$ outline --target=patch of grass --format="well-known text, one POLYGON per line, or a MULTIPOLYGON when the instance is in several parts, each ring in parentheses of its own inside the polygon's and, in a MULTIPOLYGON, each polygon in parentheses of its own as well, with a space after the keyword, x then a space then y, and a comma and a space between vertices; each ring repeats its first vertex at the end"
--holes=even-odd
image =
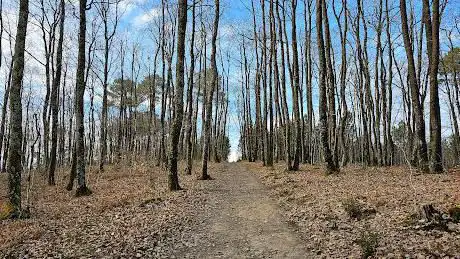
POLYGON ((361 234, 360 238, 355 241, 360 247, 362 252, 362 258, 366 258, 370 257, 374 255, 378 246, 379 240, 380 238, 378 233, 374 232, 370 232, 366 231, 361 234))
POLYGON ((413 213, 409 215, 408 215, 404 220, 403 222, 404 226, 412 226, 417 224, 420 219, 420 215, 417 213, 413 213))
POLYGON ((342 203, 343 206, 345 211, 350 218, 359 219, 362 217, 363 211, 364 209, 362 204, 357 201, 358 200, 351 198, 345 199, 342 203))
POLYGON ((460 222, 460 204, 456 206, 449 209, 449 211, 448 211, 450 216, 454 222, 460 222))
POLYGON ((363 218, 371 215, 376 213, 376 209, 368 207, 366 205, 354 198, 349 198, 341 202, 347 215, 351 218, 359 220, 363 218))
POLYGON ((282 189, 278 192, 279 197, 280 196, 281 197, 290 196, 292 194, 292 190, 287 188, 284 188, 282 189))
POLYGON ((324 219, 327 223, 326 222, 326 226, 332 230, 338 230, 338 226, 337 221, 338 223, 339 219, 336 215, 326 215, 324 219))
POLYGON ((14 209, 13 205, 8 201, 0 201, 0 220, 8 219, 11 215, 14 209))

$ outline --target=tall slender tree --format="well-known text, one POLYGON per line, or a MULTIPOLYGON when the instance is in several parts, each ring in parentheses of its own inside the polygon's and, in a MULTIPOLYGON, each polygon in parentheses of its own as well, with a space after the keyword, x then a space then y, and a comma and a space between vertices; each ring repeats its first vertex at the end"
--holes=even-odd
POLYGON ((218 30, 220 15, 220 4, 219 0, 214 0, 215 6, 215 10, 213 26, 213 31, 211 41, 211 69, 212 73, 211 77, 212 79, 210 88, 207 93, 206 108, 206 117, 204 123, 204 138, 202 150, 202 171, 201 180, 206 180, 210 179, 208 172, 208 162, 210 145, 212 112, 212 101, 215 89, 218 83, 218 74, 216 60, 217 45, 216 45, 218 30))
POLYGON ((104 57, 103 64, 104 62, 102 85, 103 83, 102 108, 101 114, 100 135, 100 150, 99 170, 103 171, 107 156, 107 145, 108 111, 108 88, 109 66, 109 57, 111 45, 117 29, 119 17, 118 16, 118 10, 119 0, 115 0, 115 3, 111 3, 110 0, 106 1, 101 1, 97 6, 98 11, 103 23, 104 31, 104 57), (111 8, 111 4, 115 4, 115 8, 114 22, 112 28, 110 28, 110 18, 111 8))
POLYGON ((346 96, 347 65, 347 39, 348 27, 347 0, 342 0, 342 8, 339 15, 336 11, 335 8, 334 0, 332 5, 339 29, 339 33, 341 45, 341 55, 340 78, 340 92, 341 110, 340 133, 339 131, 341 149, 342 153, 342 157, 340 165, 343 166, 347 165, 349 158, 349 153, 347 147, 346 129, 348 118, 348 110, 346 96), (341 22, 340 17, 342 15, 344 16, 343 23, 341 22))
POLYGON ((440 15, 440 10, 439 12, 440 5, 439 0, 434 0, 432 3, 432 17, 430 11, 430 4, 428 0, 423 0, 423 18, 426 34, 427 50, 429 61, 428 70, 429 68, 430 86, 430 145, 430 170, 435 173, 440 173, 443 171, 442 158, 442 148, 441 144, 442 140, 441 131, 441 118, 439 101, 438 78, 440 48, 439 45, 440 15))
POLYGON ((48 172, 48 185, 55 185, 55 173, 57 158, 58 126, 59 104, 59 89, 61 80, 62 68, 63 45, 64 37, 65 10, 65 0, 60 0, 60 11, 59 34, 58 43, 56 57, 56 71, 52 81, 52 85, 50 103, 51 110, 52 114, 51 129, 51 143, 50 158, 48 172))
POLYGON ((10 137, 8 149, 8 156, 7 167, 9 187, 9 200, 13 208, 11 215, 12 218, 18 218, 22 216, 21 197, 21 175, 23 170, 22 165, 22 143, 23 139, 22 116, 22 109, 21 94, 24 72, 24 62, 25 44, 27 32, 27 27, 29 12, 29 0, 20 0, 19 5, 19 11, 13 60, 11 88, 9 98, 10 117, 9 115, 10 127, 10 137))
POLYGON ((276 0, 276 14, 278 22, 278 30, 280 42, 281 62, 280 73, 281 97, 282 101, 281 104, 283 112, 284 118, 284 144, 285 160, 286 170, 292 170, 291 157, 291 131, 288 105, 287 105, 286 82, 285 47, 289 48, 283 40, 283 29, 280 12, 280 5, 279 0, 276 0))
POLYGON ((394 153, 394 145, 392 135, 392 110, 393 94, 392 90, 393 86, 393 45, 391 36, 390 25, 391 27, 390 20, 390 10, 388 0, 385 0, 386 27, 386 36, 388 44, 388 63, 387 68, 388 66, 387 87, 388 97, 386 98, 388 103, 387 107, 386 118, 383 118, 386 120, 387 126, 386 132, 387 140, 386 150, 388 155, 387 160, 387 165, 391 165, 393 163, 394 153))
POLYGON ((177 164, 178 160, 178 150, 179 138, 182 126, 183 114, 183 104, 184 80, 185 47, 185 37, 187 21, 187 0, 180 0, 178 7, 178 29, 177 50, 176 73, 176 82, 174 98, 174 107, 173 122, 170 140, 169 153, 169 161, 168 165, 169 169, 169 173, 168 177, 169 181, 169 189, 172 191, 180 190, 181 188, 179 184, 178 173, 178 168, 177 164))
POLYGON ((82 196, 92 194, 86 184, 86 169, 84 136, 84 94, 86 86, 85 83, 85 72, 86 58, 85 54, 86 50, 86 13, 87 7, 86 0, 80 0, 79 5, 79 25, 78 48, 77 70, 76 74, 75 97, 75 121, 76 119, 75 137, 76 169, 77 185, 76 196, 82 196))
POLYGON ((196 3, 192 3, 192 28, 190 44, 190 68, 188 84, 187 99, 188 112, 187 115, 186 150, 186 157, 187 161, 186 173, 190 175, 192 172, 193 161, 192 152, 192 133, 193 127, 192 123, 193 107, 193 88, 194 84, 195 58, 194 48, 195 36, 195 19, 196 3))
POLYGON ((295 147, 293 164, 291 169, 295 171, 299 170, 300 163, 301 143, 301 124, 299 106, 299 99, 298 95, 300 86, 299 69, 298 58, 297 35, 296 19, 297 5, 297 0, 291 0, 292 36, 292 59, 293 57, 292 66, 292 75, 293 80, 292 84, 292 100, 294 117, 295 137, 295 147))
POLYGON ((425 130, 425 122, 423 114, 423 104, 420 99, 420 89, 419 84, 416 78, 415 62, 414 61, 412 40, 411 40, 407 18, 406 0, 400 0, 400 6, 401 20, 402 32, 404 43, 408 64, 408 81, 410 89, 411 95, 411 99, 414 112, 416 128, 417 142, 418 162, 418 166, 421 171, 426 172, 428 169, 428 163, 427 148, 425 130))
POLYGON ((327 99, 326 78, 327 72, 325 51, 323 31, 323 9, 325 4, 324 0, 316 0, 316 17, 317 37, 317 41, 319 57, 319 101, 320 136, 324 159, 326 163, 326 169, 328 174, 337 171, 336 163, 334 163, 329 144, 329 134, 327 118, 327 99))

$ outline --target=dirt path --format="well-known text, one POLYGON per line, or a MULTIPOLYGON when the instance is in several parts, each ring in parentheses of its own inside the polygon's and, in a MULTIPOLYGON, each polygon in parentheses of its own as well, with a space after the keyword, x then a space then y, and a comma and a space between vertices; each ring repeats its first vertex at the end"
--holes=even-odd
POLYGON ((300 237, 292 227, 284 221, 278 206, 269 196, 269 191, 259 181, 256 176, 246 170, 241 164, 230 163, 223 166, 221 171, 213 173, 214 180, 203 183, 202 187, 207 199, 203 208, 199 213, 200 223, 191 229, 190 233, 192 241, 185 249, 181 249, 176 256, 180 258, 307 258, 308 254, 300 237))
POLYGON ((181 184, 187 190, 173 193, 168 191, 155 193, 151 189, 166 190, 166 182, 159 181, 166 178, 164 172, 153 171, 155 186, 151 186, 150 174, 140 170, 135 174, 110 170, 99 182, 92 182, 94 192, 91 196, 76 198, 62 189, 43 186, 32 218, 18 221, 0 221, 0 258, 200 258, 312 258, 307 254, 303 243, 296 232, 284 219, 276 202, 270 199, 269 192, 256 175, 245 169, 244 165, 223 163, 210 165, 211 176, 216 180, 206 181, 196 181, 196 175, 188 176, 181 174, 181 184))

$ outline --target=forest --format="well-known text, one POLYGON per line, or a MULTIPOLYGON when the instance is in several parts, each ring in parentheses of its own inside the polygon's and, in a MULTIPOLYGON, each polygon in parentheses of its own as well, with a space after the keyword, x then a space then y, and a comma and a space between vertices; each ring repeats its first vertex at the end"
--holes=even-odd
POLYGON ((151 0, 0 0, 0 228, 0 258, 217 258, 458 258, 460 253, 460 3, 456 0, 151 0))

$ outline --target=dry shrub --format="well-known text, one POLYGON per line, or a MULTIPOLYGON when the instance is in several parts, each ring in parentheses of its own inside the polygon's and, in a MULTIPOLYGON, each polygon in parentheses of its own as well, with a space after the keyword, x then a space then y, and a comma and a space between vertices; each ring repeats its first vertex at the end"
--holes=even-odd
POLYGON ((8 201, 4 200, 0 200, 0 220, 8 219, 13 211, 14 209, 13 205, 8 201))
POLYGON ((366 217, 376 213, 376 210, 372 208, 368 208, 366 205, 354 198, 347 198, 349 199, 345 199, 342 203, 343 206, 345 211, 350 218, 359 220, 366 217))
POLYGON ((449 214, 453 221, 458 223, 459 221, 460 223, 460 204, 456 206, 449 209, 449 214))
POLYGON ((374 255, 378 246, 379 240, 379 234, 375 232, 371 232, 367 231, 361 234, 360 238, 359 238, 355 241, 360 247, 362 251, 362 258, 366 258, 370 257, 374 255))
POLYGON ((410 213, 403 221, 403 225, 408 227, 413 226, 417 224, 421 218, 420 214, 418 213, 410 213))
POLYGON ((359 219, 361 218, 363 210, 364 209, 361 203, 359 203, 356 199, 350 198, 347 199, 342 202, 342 206, 343 205, 345 211, 350 218, 359 219))

